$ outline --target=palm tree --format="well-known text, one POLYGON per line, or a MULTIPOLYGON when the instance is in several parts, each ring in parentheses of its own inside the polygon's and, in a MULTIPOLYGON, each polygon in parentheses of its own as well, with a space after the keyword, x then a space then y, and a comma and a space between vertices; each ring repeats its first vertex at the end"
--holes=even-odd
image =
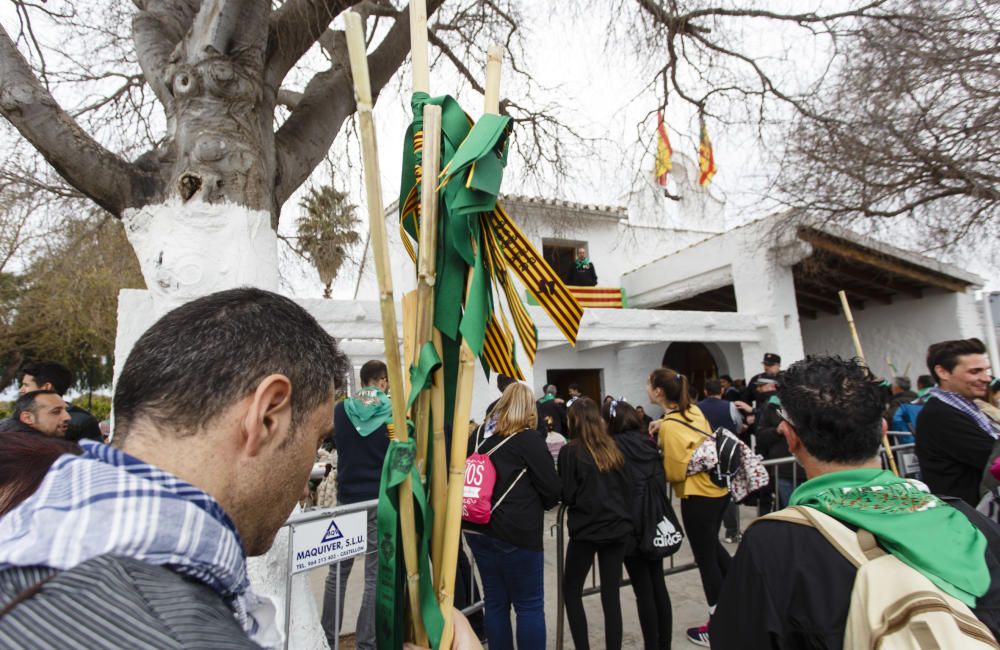
POLYGON ((347 194, 336 189, 332 184, 309 188, 307 195, 299 202, 305 213, 297 222, 298 235, 295 250, 314 265, 324 286, 323 298, 330 298, 332 283, 347 257, 347 250, 361 238, 356 230, 360 222, 356 215, 356 206, 347 201, 347 194))

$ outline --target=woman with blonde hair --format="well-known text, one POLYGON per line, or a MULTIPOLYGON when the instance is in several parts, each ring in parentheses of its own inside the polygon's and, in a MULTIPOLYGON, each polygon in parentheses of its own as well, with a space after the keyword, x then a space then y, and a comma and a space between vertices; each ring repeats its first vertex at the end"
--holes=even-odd
POLYGON ((599 408, 593 400, 584 397, 577 400, 568 411, 568 425, 573 439, 560 451, 558 466, 562 481, 562 499, 567 508, 569 540, 565 558, 563 585, 566 615, 576 650, 589 650, 589 643, 586 616, 582 601, 583 587, 596 555, 601 587, 601 597, 605 628, 605 641, 607 650, 619 650, 622 646, 622 618, 619 594, 623 563, 634 529, 628 499, 631 490, 622 453, 608 432, 599 408))
POLYGON ((515 647, 510 612, 512 606, 517 616, 516 647, 525 650, 545 647, 543 525, 544 512, 559 502, 560 483, 542 433, 538 429, 535 401, 531 389, 523 383, 512 383, 507 387, 492 412, 496 415, 496 429, 489 438, 471 437, 468 453, 489 454, 497 476, 491 500, 493 510, 487 524, 463 523, 467 542, 476 560, 484 590, 484 626, 490 650, 511 650, 515 647))
MULTIPOLYGON (((714 612, 725 576, 732 559, 720 542, 719 535, 723 515, 730 500, 728 489, 714 484, 706 471, 688 476, 688 467, 695 450, 712 435, 712 429, 700 409, 691 402, 687 377, 672 369, 660 368, 650 374, 647 386, 649 399, 664 409, 664 416, 660 421, 658 436, 663 455, 663 464, 666 478, 680 499, 682 522, 700 574, 709 610, 709 620, 714 612)), ((709 623, 702 626, 688 628, 687 639, 697 645, 709 647, 709 623)))

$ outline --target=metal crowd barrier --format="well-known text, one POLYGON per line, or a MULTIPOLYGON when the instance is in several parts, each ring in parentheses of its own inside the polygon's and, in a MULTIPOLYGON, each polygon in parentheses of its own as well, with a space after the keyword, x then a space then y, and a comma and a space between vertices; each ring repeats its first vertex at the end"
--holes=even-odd
MULTIPOLYGON (((566 505, 560 505, 558 510, 556 523, 557 555, 556 560, 557 576, 556 580, 557 602, 556 635, 556 650, 563 650, 564 646, 565 611, 564 606, 563 581, 566 536, 565 523, 566 505)), ((664 577, 694 569, 698 566, 693 562, 677 565, 674 556, 670 556, 667 560, 667 565, 664 571, 664 577)), ((591 570, 591 586, 583 589, 583 596, 585 597, 600 593, 600 586, 597 582, 597 570, 591 570)), ((631 582, 623 571, 623 578, 619 587, 630 586, 631 582)), ((673 503, 673 490, 668 482, 668 498, 673 503)))
MULTIPOLYGON (((351 504, 347 504, 330 508, 313 508, 290 516, 283 526, 289 528, 288 553, 287 563, 289 571, 285 589, 284 614, 285 650, 289 649, 289 640, 291 613, 292 578, 293 544, 294 527, 319 520, 363 511, 367 513, 374 511, 378 504, 378 499, 351 504)), ((339 650, 340 638, 340 605, 339 601, 341 572, 341 561, 309 569, 301 573, 304 575, 317 570, 332 570, 335 566, 334 624, 338 632, 331 650, 339 650)), ((364 572, 364 566, 368 555, 377 554, 377 543, 368 545, 372 549, 351 558, 357 563, 351 572, 364 572)), ((475 593, 475 581, 476 571, 475 558, 465 549, 471 565, 469 591, 470 596, 475 593)), ((465 617, 484 609, 484 601, 481 596, 479 600, 461 610, 465 617)), ((322 614, 323 603, 319 602, 319 610, 322 614)))
MULTIPOLYGON (((557 541, 557 578, 556 585, 557 593, 556 650, 564 650, 564 637, 565 615, 562 585, 565 551, 565 520, 566 506, 560 505, 555 526, 557 541)), ((774 493, 771 510, 779 510, 778 471, 780 467, 791 466, 793 490, 798 483, 798 477, 802 469, 794 457, 790 457, 766 460, 762 462, 769 470, 774 493)), ((901 474, 919 478, 919 468, 916 463, 914 442, 890 444, 901 474)), ((675 556, 671 556, 664 571, 665 576, 676 574, 697 568, 694 562, 679 565, 675 564, 675 556)), ((596 571, 591 571, 591 586, 582 591, 584 597, 600 593, 600 587, 597 583, 596 571)), ((889 432, 890 437, 894 439, 913 435, 908 432, 889 432)), ((884 468, 888 468, 885 451, 880 448, 880 456, 884 468)), ((631 582, 624 575, 620 586, 630 586, 631 582)), ((673 488, 668 484, 669 499, 673 501, 673 488)))

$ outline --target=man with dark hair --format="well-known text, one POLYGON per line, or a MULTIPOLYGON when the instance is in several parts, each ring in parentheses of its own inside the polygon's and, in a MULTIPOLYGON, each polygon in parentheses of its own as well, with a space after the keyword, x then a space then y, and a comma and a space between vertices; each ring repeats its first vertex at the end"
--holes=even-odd
MULTIPOLYGON (((74 380, 72 372, 61 364, 53 362, 34 362, 26 365, 21 369, 20 394, 40 390, 52 390, 62 397, 72 387, 74 380)), ((67 402, 66 407, 70 417, 70 422, 64 438, 75 441, 85 438, 99 441, 103 439, 98 422, 94 416, 87 411, 67 402)))
POLYGON ((925 396, 934 386, 934 382, 932 376, 928 374, 923 374, 918 376, 917 383, 917 393, 919 397, 925 396))
POLYGON ((566 402, 567 409, 572 406, 573 403, 582 396, 582 393, 579 384, 575 383, 570 383, 568 386, 567 391, 569 398, 566 402))
POLYGON ((984 344, 977 338, 934 343, 928 348, 927 365, 937 385, 916 417, 916 452, 923 479, 934 493, 958 497, 973 506, 978 504, 980 482, 995 441, 1000 434, 993 422, 980 411, 974 400, 985 396, 991 379, 990 364, 984 344))
POLYGON ((561 434, 566 431, 566 407, 564 401, 557 398, 557 386, 550 384, 545 387, 543 396, 537 401, 538 423, 539 428, 544 434, 551 430, 561 434))
POLYGON ((722 399, 729 401, 736 401, 741 399, 741 392, 734 385, 732 377, 727 374, 722 374, 719 378, 722 390, 722 399))
MULTIPOLYGON (((720 379, 710 379, 706 381, 704 390, 705 398, 698 402, 698 406, 708 421, 713 431, 721 427, 726 429, 737 435, 741 435, 744 427, 743 418, 734 402, 723 399, 723 386, 720 379)), ((731 500, 723 514, 724 534, 724 542, 729 543, 738 543, 741 538, 739 512, 739 505, 731 500)))
POLYGON ((41 433, 46 436, 64 438, 71 418, 67 412, 66 404, 57 392, 50 390, 36 390, 22 394, 16 399, 11 417, 0 423, 0 432, 16 431, 41 433))
MULTIPOLYGON (((853 530, 864 529, 873 535, 878 545, 927 578, 940 589, 966 603, 994 634, 1000 632, 1000 567, 995 557, 998 549, 986 543, 997 535, 991 523, 970 509, 956 509, 930 493, 918 482, 900 478, 881 468, 880 440, 883 430, 881 389, 861 362, 834 357, 810 357, 789 367, 779 379, 782 423, 778 427, 809 478, 792 495, 791 504, 826 514, 853 530)), ((734 558, 710 630, 712 647, 721 650, 751 648, 795 649, 802 648, 845 648, 845 627, 857 569, 816 527, 766 517, 749 527, 734 558)))
POLYGON ((288 299, 263 290, 242 287, 190 301, 164 315, 137 340, 118 377, 113 401, 116 423, 114 447, 82 439, 82 456, 63 455, 50 467, 41 489, 0 520, 0 602, 8 608, 0 619, 0 643, 3 647, 64 648, 89 647, 178 647, 245 648, 278 644, 272 605, 253 593, 247 577, 246 556, 265 554, 304 490, 319 444, 330 432, 335 387, 343 382, 347 361, 335 342, 306 311, 288 299), (40 637, 37 621, 49 619, 55 611, 73 624, 47 626, 40 637), (94 602, 103 602, 115 615, 94 617, 94 602))
MULTIPOLYGON (((334 410, 334 429, 338 457, 337 496, 338 504, 353 504, 378 498, 382 469, 389 444, 389 426, 392 415, 387 365, 379 360, 368 360, 360 369, 361 388, 356 397, 347 399, 337 404, 334 410)), ((378 563, 376 510, 371 508, 368 512, 368 547, 365 559, 364 588, 356 626, 356 647, 360 650, 374 650, 376 641, 375 630, 375 593, 378 563)), ((326 580, 322 616, 322 626, 331 648, 337 642, 342 624, 347 584, 355 559, 350 558, 330 567, 326 580)))

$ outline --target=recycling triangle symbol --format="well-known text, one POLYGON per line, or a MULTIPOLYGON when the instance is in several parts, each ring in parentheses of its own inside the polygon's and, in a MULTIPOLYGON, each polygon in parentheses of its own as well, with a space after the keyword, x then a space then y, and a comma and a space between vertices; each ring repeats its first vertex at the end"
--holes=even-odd
POLYGON ((321 543, 325 543, 343 538, 344 536, 338 527, 335 520, 332 520, 323 538, 321 543))

